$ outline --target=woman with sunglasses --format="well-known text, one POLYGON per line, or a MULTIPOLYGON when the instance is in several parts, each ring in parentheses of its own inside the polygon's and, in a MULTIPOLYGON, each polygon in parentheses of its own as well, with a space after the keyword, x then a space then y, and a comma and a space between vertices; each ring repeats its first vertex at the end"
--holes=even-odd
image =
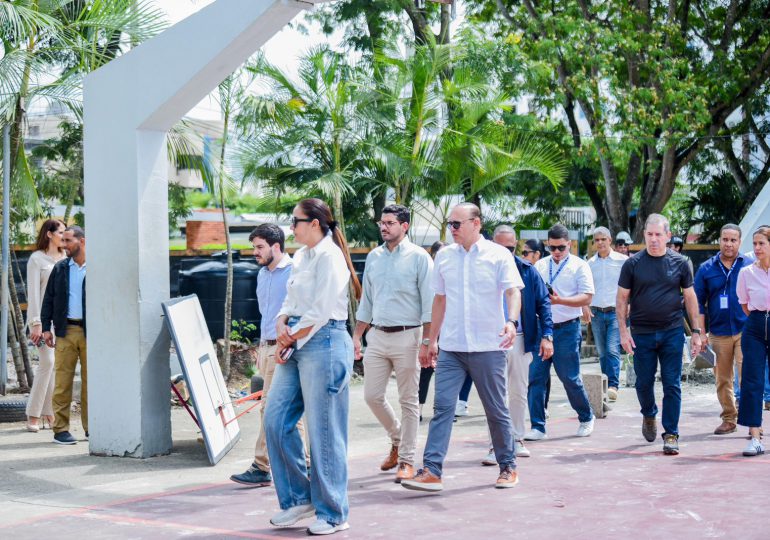
POLYGON ((360 298, 361 288, 348 252, 346 240, 327 204, 318 199, 304 199, 294 207, 292 229, 296 242, 304 246, 294 255, 294 269, 287 286, 287 296, 277 318, 277 363, 265 415, 265 430, 274 483, 282 511, 271 518, 271 524, 278 527, 291 527, 300 520, 315 516, 317 520, 306 531, 312 535, 325 535, 348 529, 347 457, 349 397, 349 381, 353 365, 353 343, 346 326, 348 315, 348 291, 351 284, 356 298, 360 298), (304 412, 306 419, 305 427, 311 450, 311 472, 308 478, 303 442, 295 426, 304 412))
POLYGON ((27 264, 27 324, 30 330, 30 339, 39 349, 39 363, 30 393, 26 411, 28 419, 26 426, 27 431, 39 432, 41 418, 51 426, 54 416, 52 401, 54 386, 54 349, 47 346, 43 341, 42 323, 40 318, 43 296, 52 270, 55 264, 64 258, 63 241, 64 223, 56 219, 49 219, 44 222, 39 231, 36 244, 36 250, 30 257, 27 264))

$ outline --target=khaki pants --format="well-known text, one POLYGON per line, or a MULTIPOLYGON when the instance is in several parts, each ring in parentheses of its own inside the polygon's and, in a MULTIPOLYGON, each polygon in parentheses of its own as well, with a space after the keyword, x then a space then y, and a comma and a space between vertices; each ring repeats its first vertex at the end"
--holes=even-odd
MULTIPOLYGON (((272 344, 272 346, 262 343, 259 347, 258 352, 257 369, 264 379, 261 403, 259 406, 260 416, 260 427, 256 444, 254 462, 263 472, 270 472, 270 467, 267 446, 266 433, 264 426, 264 412, 267 405, 267 399, 269 390, 274 374, 276 365, 275 358, 277 346, 272 344)), ((306 456, 309 464, 309 450, 302 420, 297 423, 297 428, 303 440, 306 441, 306 456)))
MULTIPOLYGON (((528 411, 528 389, 530 364, 533 360, 533 354, 525 352, 524 335, 517 335, 512 348, 506 351, 507 367, 507 397, 514 441, 523 439, 526 432, 526 415, 528 411)), ((488 428, 488 447, 492 450, 492 441, 491 434, 488 428)))
POLYGON ((739 382, 743 358, 741 346, 741 334, 730 336, 717 336, 710 334, 709 339, 716 356, 716 365, 714 369, 715 374, 717 394, 722 410, 721 417, 724 422, 737 423, 737 411, 733 385, 734 377, 734 367, 737 367, 739 382))
POLYGON ((69 431, 73 381, 78 360, 80 360, 81 370, 81 418, 83 429, 88 432, 87 374, 87 359, 86 338, 82 327, 68 324, 65 337, 57 337, 55 345, 55 361, 54 372, 55 380, 53 398, 53 408, 55 418, 53 428, 54 433, 69 431))
POLYGON ((399 462, 414 465, 419 419, 419 409, 418 396, 420 369, 418 357, 419 347, 422 336, 422 326, 400 332, 388 333, 372 328, 367 335, 367 346, 364 358, 364 398, 377 419, 386 430, 392 444, 399 447, 399 462), (386 388, 391 375, 395 371, 401 409, 401 422, 396 416, 392 407, 385 398, 386 388))

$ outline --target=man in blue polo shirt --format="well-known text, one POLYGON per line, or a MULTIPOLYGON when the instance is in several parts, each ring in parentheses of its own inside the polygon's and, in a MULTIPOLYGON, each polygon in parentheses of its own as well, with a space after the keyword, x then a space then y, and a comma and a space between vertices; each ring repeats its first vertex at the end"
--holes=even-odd
POLYGON ((744 258, 739 252, 741 240, 741 230, 736 224, 726 224, 721 228, 719 242, 720 251, 701 265, 696 274, 694 286, 699 306, 699 328, 708 328, 708 334, 704 338, 705 343, 710 343, 716 355, 715 373, 717 394, 722 410, 721 417, 723 422, 713 431, 717 436, 736 432, 737 411, 733 385, 733 375, 736 364, 739 372, 742 362, 741 333, 747 317, 738 302, 736 287, 738 275, 745 262, 744 258))

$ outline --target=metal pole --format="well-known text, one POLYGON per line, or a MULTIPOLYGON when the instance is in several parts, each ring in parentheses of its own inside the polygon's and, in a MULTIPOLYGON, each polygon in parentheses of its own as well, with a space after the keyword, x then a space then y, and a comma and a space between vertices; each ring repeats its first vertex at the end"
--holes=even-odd
POLYGON ((5 395, 7 383, 8 326, 9 293, 8 288, 9 254, 10 249, 9 242, 10 194, 10 125, 6 124, 3 129, 3 187, 2 234, 2 266, 0 290, 1 294, 0 341, 0 394, 5 395))

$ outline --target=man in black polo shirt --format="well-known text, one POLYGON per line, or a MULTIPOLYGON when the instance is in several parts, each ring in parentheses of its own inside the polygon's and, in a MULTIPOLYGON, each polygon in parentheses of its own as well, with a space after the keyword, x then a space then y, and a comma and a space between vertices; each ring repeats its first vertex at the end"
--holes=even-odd
MULTIPOLYGON (((634 355, 634 367, 637 376, 636 389, 643 417, 642 432, 647 442, 654 442, 657 432, 656 417, 658 410, 655 400, 654 389, 655 375, 659 361, 664 394, 662 410, 664 454, 678 455, 678 425, 681 408, 681 388, 682 354, 684 342, 683 317, 680 290, 691 321, 698 321, 698 303, 693 287, 693 276, 685 258, 667 248, 666 243, 671 237, 669 222, 663 215, 651 214, 646 221, 644 233, 646 248, 633 256, 624 263, 620 274, 616 305, 616 310, 622 345, 626 352, 634 355), (629 298, 631 306, 631 329, 626 326, 629 298)), ((701 348, 700 328, 692 328, 692 354, 697 355, 701 348)))

